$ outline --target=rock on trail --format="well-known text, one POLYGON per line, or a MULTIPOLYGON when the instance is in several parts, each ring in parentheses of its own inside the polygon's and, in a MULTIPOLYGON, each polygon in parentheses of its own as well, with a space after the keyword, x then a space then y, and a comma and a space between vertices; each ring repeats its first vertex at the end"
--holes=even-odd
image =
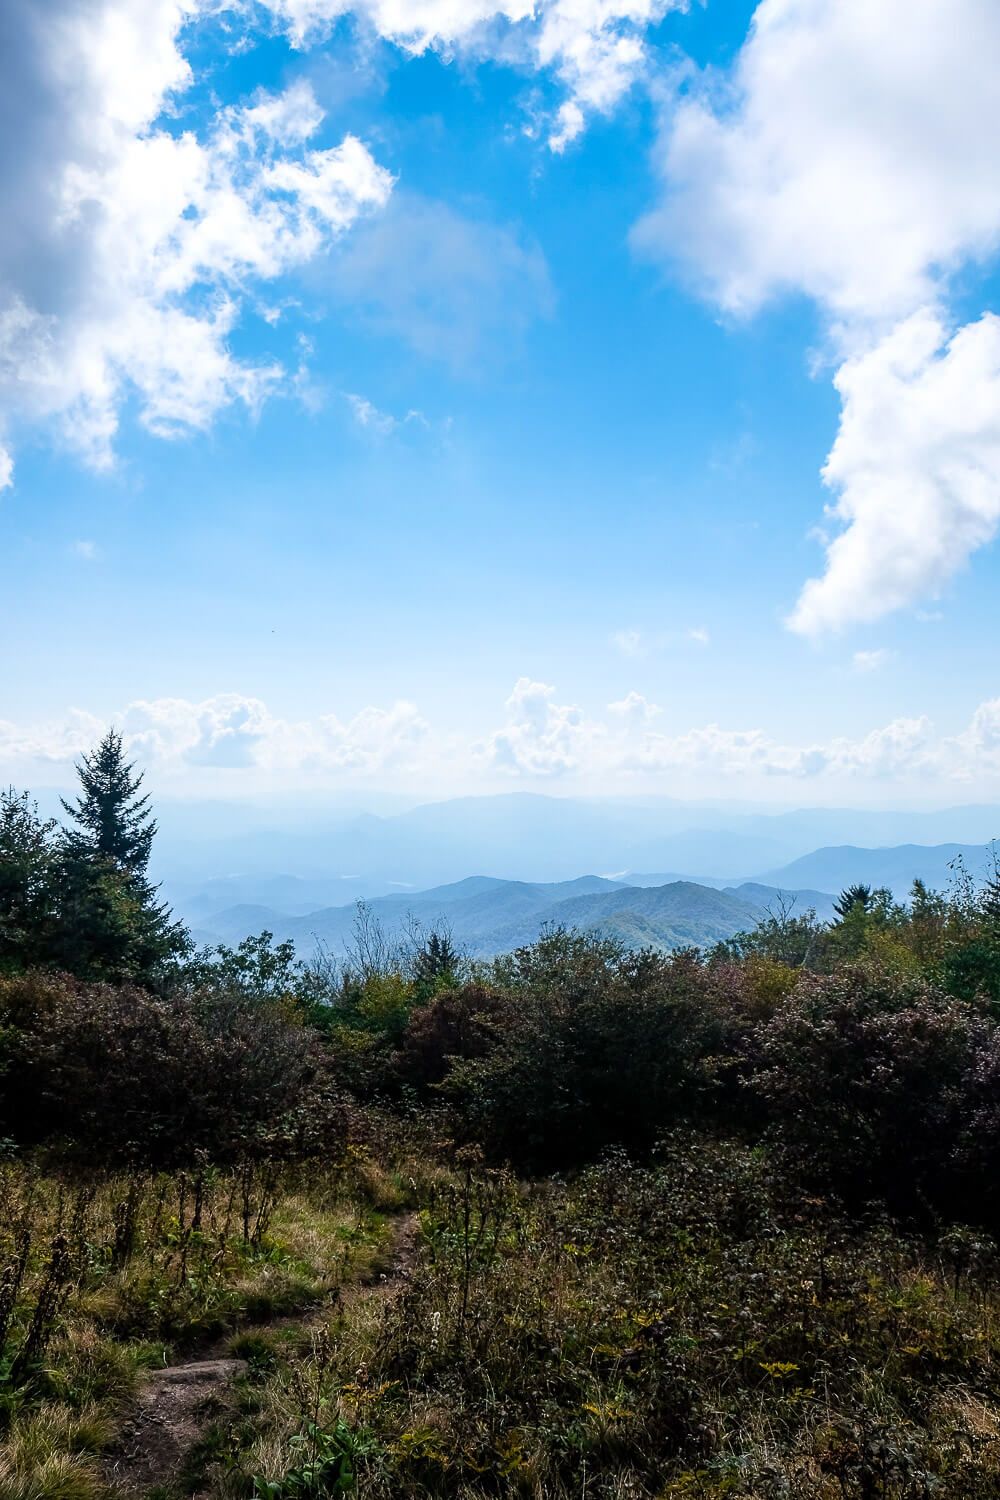
POLYGON ((234 1359, 207 1359, 159 1370, 143 1387, 129 1421, 122 1434, 119 1450, 107 1476, 119 1494, 140 1497, 178 1474, 186 1457, 214 1416, 224 1409, 232 1381, 245 1369, 245 1362, 234 1359))
MULTIPOLYGON (((247 1369, 244 1361, 231 1358, 215 1358, 213 1352, 190 1363, 164 1368, 147 1378, 124 1427, 114 1455, 106 1468, 106 1477, 115 1494, 129 1500, 137 1500, 162 1486, 169 1486, 180 1474, 187 1458, 212 1421, 228 1408, 233 1381, 247 1369)), ((339 1295, 340 1306, 369 1297, 388 1302, 401 1292, 410 1279, 418 1256, 419 1215, 411 1213, 399 1216, 393 1226, 386 1271, 374 1282, 355 1285, 339 1295)))

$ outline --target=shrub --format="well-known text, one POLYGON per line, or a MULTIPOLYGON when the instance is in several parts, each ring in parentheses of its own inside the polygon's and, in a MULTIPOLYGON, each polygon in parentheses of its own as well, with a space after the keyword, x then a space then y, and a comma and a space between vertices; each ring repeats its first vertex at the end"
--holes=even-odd
POLYGON ((222 1164, 253 1156, 292 1156, 328 1150, 344 1138, 345 1120, 325 1055, 311 1031, 291 1022, 280 1006, 190 995, 167 1001, 133 988, 96 985, 32 975, 0 981, 0 1028, 18 1064, 8 1074, 0 1130, 26 1145, 47 1145, 82 1160, 170 1169, 206 1154, 222 1164))
POLYGON ((483 1054, 454 1062, 442 1089, 458 1106, 469 1130, 496 1156, 508 1157, 521 1166, 548 1169, 585 1162, 613 1143, 644 1150, 668 1122, 701 1109, 711 1093, 705 1059, 720 1047, 725 1028, 717 998, 717 977, 690 952, 671 956, 625 952, 602 940, 557 932, 495 966, 493 979, 506 981, 511 997, 502 1023, 483 1028, 476 1044, 483 1054))
POLYGON ((471 983, 457 988, 444 990, 411 1014, 395 1061, 400 1076, 408 1083, 423 1091, 443 1083, 453 1062, 484 1057, 494 1046, 511 1007, 508 997, 499 988, 479 983, 471 983))
MULTIPOLYGON (((856 1202, 880 1196, 897 1209, 911 1211, 922 1205, 946 1206, 955 1195, 954 1170, 977 1075, 984 1111, 993 1086, 985 1060, 996 1048, 996 1031, 982 1011, 941 992, 921 978, 896 974, 868 965, 842 968, 830 976, 804 976, 793 993, 758 1031, 751 1087, 762 1099, 772 1128, 804 1175, 856 1202)), ((977 1203, 964 1205, 975 1214, 977 1203)))

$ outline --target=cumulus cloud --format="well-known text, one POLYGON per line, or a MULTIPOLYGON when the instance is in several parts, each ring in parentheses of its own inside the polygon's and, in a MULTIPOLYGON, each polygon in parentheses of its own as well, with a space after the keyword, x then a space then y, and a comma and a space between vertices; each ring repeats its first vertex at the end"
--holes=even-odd
MULTIPOLYGON (((300 79, 284 91, 199 115, 198 128, 182 128, 184 101, 194 82, 189 39, 195 27, 237 17, 250 32, 271 20, 301 49, 322 42, 345 16, 405 51, 487 56, 556 78, 566 97, 552 125, 551 145, 562 150, 592 114, 610 111, 646 66, 644 33, 682 0, 259 0, 55 0, 41 9, 31 0, 9 0, 0 13, 0 194, 19 208, 0 223, 0 436, 6 440, 24 423, 45 423, 95 468, 111 465, 121 410, 132 400, 145 427, 164 438, 207 427, 223 407, 238 402, 253 410, 278 386, 303 387, 274 361, 235 355, 233 337, 249 292, 318 257, 363 215, 386 206, 394 183, 361 141, 349 134, 336 146, 316 145, 324 116, 309 85, 300 79)), ((373 323, 408 338, 420 351, 467 364, 488 337, 508 344, 551 299, 544 260, 515 232, 411 200, 403 216, 342 265, 345 298, 355 296, 373 323)), ((12 483, 13 466, 8 447, 0 446, 0 490, 12 483)))
POLYGON ((835 377, 843 407, 839 433, 822 475, 838 496, 829 513, 845 527, 828 545, 825 574, 805 585, 789 623, 799 633, 814 635, 857 621, 871 621, 920 597, 937 594, 975 550, 994 538, 1000 519, 1000 318, 989 314, 950 338, 938 315, 924 311, 905 321, 869 352, 845 364, 835 377))
POLYGON ((842 320, 889 321, 932 299, 949 273, 971 256, 991 255, 1000 240, 1000 166, 992 124, 995 101, 993 60, 1000 45, 1000 10, 988 0, 879 0, 762 0, 731 75, 707 74, 671 113, 661 148, 666 197, 637 230, 640 245, 681 260, 715 300, 732 313, 751 312, 775 294, 804 291, 842 320))
POLYGON ((686 8, 686 0, 264 0, 270 10, 283 21, 296 45, 306 46, 327 34, 333 22, 348 14, 353 14, 381 37, 411 52, 464 50, 473 54, 499 56, 554 73, 566 94, 551 123, 547 138, 552 151, 561 152, 582 133, 591 115, 610 113, 645 70, 647 57, 644 33, 672 10, 686 8))
MULTIPOLYGON (((792 743, 757 727, 743 728, 712 724, 685 729, 665 728, 667 712, 634 689, 595 716, 560 698, 554 686, 522 676, 507 699, 501 726, 477 740, 440 731, 410 702, 365 707, 353 714, 321 713, 307 719, 283 719, 257 698, 224 693, 199 701, 171 698, 134 701, 113 716, 130 752, 155 774, 182 783, 196 773, 285 779, 292 772, 320 782, 371 784, 387 774, 417 786, 488 787, 514 783, 613 790, 663 790, 664 786, 718 784, 720 779, 761 787, 774 779, 851 784, 906 781, 925 786, 1000 784, 1000 698, 981 703, 960 733, 942 736, 928 719, 901 717, 858 737, 792 743)), ((6 776, 16 767, 57 765, 63 768, 94 744, 108 724, 98 716, 76 708, 57 721, 30 727, 0 721, 0 768, 6 776)))
POLYGON ((482 751, 485 764, 506 773, 547 777, 563 775, 581 768, 593 739, 601 735, 601 726, 587 723, 579 707, 555 703, 555 687, 521 676, 506 703, 507 724, 490 737, 482 751))
POLYGON ((32 726, 22 726, 0 719, 0 764, 36 761, 47 763, 66 763, 92 748, 105 727, 99 718, 84 711, 71 709, 61 719, 32 726))
MULTIPOLYGON (((162 437, 206 426, 223 406, 238 400, 253 408, 282 376, 276 364, 236 358, 228 344, 248 284, 277 277, 319 253, 363 213, 385 205, 393 180, 354 136, 323 150, 310 144, 324 118, 308 85, 299 82, 284 94, 218 112, 202 133, 167 128, 162 117, 193 81, 181 44, 183 29, 205 7, 201 0, 55 0, 43 13, 28 0, 11 0, 0 21, 3 88, 0 92, 0 192, 19 209, 0 226, 0 423, 9 428, 21 420, 53 422, 65 440, 98 469, 110 465, 121 405, 135 396, 144 425, 162 437)), ((0 478, 11 480, 8 454, 0 478)))
POLYGON ((615 717, 632 725, 645 725, 662 714, 662 708, 651 702, 635 690, 631 690, 624 698, 608 704, 608 712, 615 717))
POLYGON ((976 709, 968 728, 953 740, 952 749, 956 757, 957 773, 962 779, 975 780, 983 774, 1000 767, 1000 697, 983 703, 976 709))
POLYGON ((407 768, 413 764, 428 727, 413 705, 402 701, 386 709, 368 706, 347 719, 331 713, 307 720, 287 720, 273 714, 263 701, 238 694, 220 694, 198 702, 175 698, 135 701, 114 717, 130 751, 151 767, 179 774, 202 767, 222 771, 254 770, 265 773, 309 772, 330 775, 362 776, 407 768))
POLYGON ((367 707, 346 721, 331 713, 306 721, 289 721, 273 715, 262 701, 235 694, 224 694, 196 703, 178 698, 133 702, 117 720, 131 750, 155 765, 174 767, 257 768, 263 771, 286 772, 292 770, 364 774, 408 766, 428 727, 412 704, 400 702, 387 709, 367 707))
POLYGON ((826 578, 808 583, 789 623, 810 634, 877 617, 935 592, 994 531, 999 490, 986 407, 996 399, 993 319, 963 329, 945 352, 947 318, 941 314, 956 270, 995 255, 1000 244, 1000 154, 993 125, 995 92, 993 60, 1000 45, 1000 9, 988 0, 879 0, 761 0, 746 42, 729 74, 705 73, 667 113, 659 153, 664 188, 661 202, 634 231, 638 250, 681 266, 700 289, 729 313, 746 316, 780 294, 806 294, 823 310, 833 348, 850 357, 836 380, 844 402, 841 430, 823 475, 839 496, 833 511, 848 528, 829 548, 826 578), (945 399, 929 433, 919 431, 916 419, 937 393, 945 399), (885 435, 877 425, 898 399, 906 410, 885 435), (916 454, 904 444, 904 430, 916 442, 916 454), (862 429, 871 446, 865 455, 859 445, 862 429))

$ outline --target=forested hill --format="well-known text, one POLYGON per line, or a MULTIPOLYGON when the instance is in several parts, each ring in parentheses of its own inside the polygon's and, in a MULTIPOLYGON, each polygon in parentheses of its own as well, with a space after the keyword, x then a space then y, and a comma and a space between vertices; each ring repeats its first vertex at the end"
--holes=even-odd
MULTIPOLYGON (((472 956, 487 957, 535 942, 545 927, 561 926, 618 938, 628 947, 649 947, 662 951, 691 946, 706 947, 756 925, 763 915, 784 903, 800 914, 812 908, 823 919, 832 912, 832 897, 819 891, 790 891, 753 883, 721 890, 688 881, 675 880, 655 887, 638 887, 592 875, 550 885, 476 877, 431 890, 373 900, 369 906, 388 936, 400 933, 414 920, 424 928, 447 927, 456 943, 472 956)), ((354 903, 291 916, 260 905, 235 905, 198 922, 195 934, 200 940, 234 942, 263 929, 294 942, 305 957, 321 945, 338 955, 350 947, 358 912, 354 903)))

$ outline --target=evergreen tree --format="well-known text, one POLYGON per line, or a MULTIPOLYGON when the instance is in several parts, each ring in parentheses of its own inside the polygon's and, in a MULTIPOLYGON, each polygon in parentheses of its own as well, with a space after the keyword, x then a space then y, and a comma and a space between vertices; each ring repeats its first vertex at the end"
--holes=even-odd
POLYGON ((989 925, 994 928, 1000 927, 1000 850, 995 842, 990 845, 991 865, 980 899, 981 910, 989 925))
POLYGON ((77 766, 82 791, 76 803, 62 802, 76 826, 63 831, 60 880, 60 916, 55 962, 84 978, 127 979, 155 986, 191 946, 183 924, 173 923, 168 906, 157 901, 157 889, 148 881, 147 870, 156 827, 147 796, 139 794, 143 778, 125 758, 121 736, 111 729, 97 748, 77 766))
POLYGON ((67 831, 65 838, 67 852, 85 858, 107 860, 125 873, 143 877, 147 869, 156 828, 149 806, 149 796, 138 796, 144 776, 125 760, 121 736, 111 728, 94 752, 84 756, 77 769, 83 793, 74 805, 64 800, 62 806, 79 827, 67 831))
POLYGON ((460 960, 449 933, 432 931, 420 949, 416 952, 413 962, 413 979, 420 999, 428 998, 438 990, 455 982, 460 960))
POLYGON ((844 921, 851 913, 857 910, 867 913, 873 906, 876 894, 871 887, 865 884, 855 884, 846 888, 833 903, 834 911, 844 921))
POLYGON ((12 787, 0 793, 0 971, 25 968, 42 961, 50 938, 55 899, 55 876, 54 821, 41 820, 36 803, 31 802, 27 793, 17 793, 12 787))

